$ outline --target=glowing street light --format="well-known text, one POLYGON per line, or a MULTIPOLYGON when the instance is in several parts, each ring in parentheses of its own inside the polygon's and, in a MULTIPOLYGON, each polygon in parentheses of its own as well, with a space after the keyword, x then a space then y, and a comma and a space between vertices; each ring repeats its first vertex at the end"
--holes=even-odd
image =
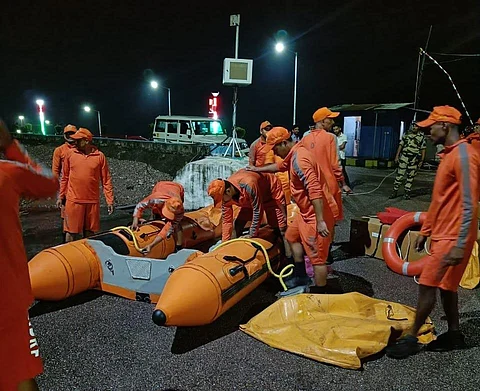
POLYGON ((40 99, 38 99, 37 98, 36 103, 38 106, 39 115, 41 128, 42 134, 45 135, 45 127, 44 120, 45 122, 44 115, 44 100, 40 99))
POLYGON ((22 115, 21 114, 18 118, 20 121, 22 128, 24 124, 23 120, 24 122, 25 117, 22 115))
MULTIPOLYGON (((298 65, 298 53, 287 49, 290 52, 295 54, 295 66, 294 87, 294 91, 293 112, 293 124, 296 124, 296 116, 297 94, 297 87, 298 65)), ((281 53, 286 49, 285 45, 281 42, 278 42, 275 46, 275 48, 276 52, 281 53)))
POLYGON ((170 88, 160 86, 158 82, 154 80, 153 79, 150 83, 151 88, 156 89, 160 87, 160 88, 165 89, 168 91, 168 106, 169 116, 171 116, 171 92, 170 88))
POLYGON ((49 120, 45 120, 45 124, 48 125, 50 125, 50 121, 49 120))
POLYGON ((102 137, 102 136, 101 117, 100 112, 97 110, 91 108, 90 106, 86 105, 83 108, 86 113, 93 111, 97 112, 98 121, 99 133, 100 137, 102 137))

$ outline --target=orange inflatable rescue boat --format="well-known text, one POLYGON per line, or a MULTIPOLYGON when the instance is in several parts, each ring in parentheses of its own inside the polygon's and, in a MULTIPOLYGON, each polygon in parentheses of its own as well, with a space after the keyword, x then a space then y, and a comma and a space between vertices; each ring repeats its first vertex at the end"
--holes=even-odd
POLYGON ((189 257, 185 264, 174 271, 166 283, 152 316, 154 323, 161 326, 196 326, 209 324, 255 289, 267 278, 269 273, 278 268, 281 258, 281 242, 276 234, 270 228, 261 228, 259 237, 254 239, 236 239, 223 243, 209 253, 204 254, 198 252, 189 257))
MULTIPOLYGON (((132 299, 156 302, 166 280, 172 271, 181 265, 195 250, 184 250, 174 253, 175 245, 173 237, 163 241, 153 248, 146 258, 139 250, 151 243, 163 226, 162 221, 152 221, 139 227, 138 231, 132 232, 128 227, 120 227, 97 235, 44 250, 35 256, 28 264, 33 294, 37 300, 61 300, 90 289, 97 289, 132 299)), ((218 239, 221 235, 221 211, 212 205, 194 212, 186 213, 181 223, 184 235, 184 248, 194 248, 208 241, 218 239)), ((239 208, 234 208, 234 217, 238 216, 239 208)))

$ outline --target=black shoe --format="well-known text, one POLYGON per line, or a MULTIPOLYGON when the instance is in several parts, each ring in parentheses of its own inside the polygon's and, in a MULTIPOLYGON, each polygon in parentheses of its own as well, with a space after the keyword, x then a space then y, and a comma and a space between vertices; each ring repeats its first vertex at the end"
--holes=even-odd
POLYGON ((315 294, 329 294, 327 286, 321 286, 313 285, 315 286, 310 286, 308 290, 308 293, 315 294))
POLYGON ((397 192, 398 191, 394 190, 389 197, 389 199, 392 199, 397 198, 397 192))
POLYGON ((386 355, 391 358, 398 359, 403 359, 415 354, 419 352, 421 348, 421 344, 418 344, 418 339, 411 335, 407 335, 397 340, 396 344, 386 347, 386 355))
POLYGON ((290 289, 300 286, 310 285, 312 283, 312 279, 311 278, 307 276, 301 277, 294 276, 292 277, 284 280, 284 282, 287 288, 290 289))
POLYGON ((339 278, 339 277, 338 273, 334 270, 333 270, 332 266, 327 264, 327 279, 335 279, 339 278))
POLYGON ((445 333, 438 336, 438 338, 427 345, 426 350, 434 352, 446 352, 448 351, 465 349, 469 346, 465 343, 464 335, 459 331, 450 331, 445 333))
POLYGON ((404 194, 404 199, 406 200, 410 200, 411 199, 410 192, 409 194, 408 192, 404 194))
POLYGON ((333 264, 334 262, 333 256, 332 256, 330 252, 326 261, 326 265, 329 266, 333 264))

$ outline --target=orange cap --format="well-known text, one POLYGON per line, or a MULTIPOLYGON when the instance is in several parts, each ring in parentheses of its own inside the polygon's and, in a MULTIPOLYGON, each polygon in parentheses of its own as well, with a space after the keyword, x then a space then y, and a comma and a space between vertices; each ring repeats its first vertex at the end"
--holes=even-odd
POLYGON ((262 152, 266 153, 272 150, 274 146, 284 141, 289 139, 291 136, 290 132, 285 128, 283 127, 274 127, 268 132, 266 140, 266 144, 264 146, 262 152))
POLYGON ((76 126, 70 124, 64 127, 64 134, 70 132, 77 132, 77 130, 76 126))
POLYGON ((225 191, 225 184, 224 180, 220 179, 217 179, 212 181, 209 185, 208 190, 208 195, 213 198, 215 207, 219 207, 221 205, 225 191))
POLYGON ((263 121, 260 126, 260 131, 264 129, 264 128, 268 126, 272 126, 270 122, 268 121, 263 121))
POLYGON ((93 137, 92 133, 87 129, 85 128, 79 128, 77 132, 73 135, 72 134, 71 138, 77 140, 83 139, 87 139, 88 141, 92 141, 93 137))
POLYGON ((183 203, 180 199, 176 197, 172 197, 172 198, 166 200, 163 206, 162 211, 162 215, 167 219, 172 221, 176 219, 179 215, 183 215, 184 213, 184 208, 183 203))
POLYGON ((455 124, 461 124, 461 117, 462 113, 453 107, 445 105, 447 106, 436 106, 430 114, 428 118, 424 120, 416 123, 419 127, 428 127, 432 126, 435 122, 445 122, 455 124))
POLYGON ((316 123, 321 121, 325 119, 326 118, 334 118, 338 117, 340 113, 338 112, 333 112, 329 109, 326 107, 322 107, 317 110, 313 115, 313 121, 316 123))

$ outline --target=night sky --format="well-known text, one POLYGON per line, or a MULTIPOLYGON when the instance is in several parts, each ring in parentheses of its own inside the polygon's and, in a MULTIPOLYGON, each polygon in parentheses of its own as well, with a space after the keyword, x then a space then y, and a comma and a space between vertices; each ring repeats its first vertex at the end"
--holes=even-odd
MULTIPOLYGON (((153 77, 172 90, 172 114, 207 116, 207 100, 211 91, 220 91, 221 107, 220 115, 227 126, 231 126, 232 88, 222 86, 223 58, 234 56, 235 28, 229 26, 229 14, 241 13, 239 58, 254 58, 253 85, 239 90, 237 125, 247 128, 249 142, 257 136, 259 123, 264 120, 290 128, 292 124, 294 57, 290 53, 276 54, 273 49, 277 36, 299 55, 297 122, 305 129, 311 121, 311 115, 317 107, 348 103, 385 103, 413 101, 419 47, 425 45, 430 24, 433 30, 428 52, 440 61, 459 60, 455 57, 436 56, 432 53, 480 53, 480 1, 400 1, 306 1, 302 0, 201 2, 167 1, 61 1, 45 0, 36 2, 10 1, 0 14, 0 115, 12 122, 22 113, 30 123, 37 120, 35 100, 40 97, 46 101, 46 118, 53 122, 88 127, 97 135, 96 116, 82 111, 83 104, 88 103, 100 111, 109 134, 148 134, 148 125, 156 115, 167 113, 167 94, 165 90, 151 90, 148 81, 153 77)), ((454 80, 474 120, 480 117, 480 56, 443 64, 454 80)), ((433 105, 449 104, 461 109, 460 104, 447 77, 434 65, 426 64, 419 108, 430 110, 433 105)))

